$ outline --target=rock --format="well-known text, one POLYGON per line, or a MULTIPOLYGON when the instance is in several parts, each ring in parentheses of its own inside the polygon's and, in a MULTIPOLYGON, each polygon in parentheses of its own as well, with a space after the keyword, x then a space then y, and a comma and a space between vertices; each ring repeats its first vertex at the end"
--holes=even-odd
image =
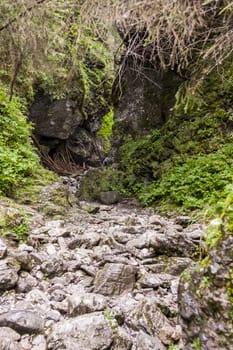
POLYGON ((65 350, 72 350, 76 349, 81 350, 107 350, 110 346, 113 340, 113 331, 109 323, 106 319, 102 313, 92 313, 86 315, 78 316, 74 318, 60 322, 55 324, 49 332, 47 340, 49 350, 56 350, 60 349, 65 350))
POLYGON ((2 259, 6 256, 7 250, 7 246, 4 241, 4 240, 0 238, 0 259, 2 259))
POLYGON ((25 350, 16 342, 15 342, 8 338, 3 338, 5 339, 0 339, 0 350, 25 350))
POLYGON ((0 264, 0 290, 3 291, 8 290, 15 287, 17 283, 18 279, 17 269, 8 267, 6 263, 2 263, 4 264, 0 264))
POLYGON ((118 327, 116 336, 114 337, 114 341, 112 346, 111 349, 114 350, 130 350, 132 349, 133 341, 133 337, 132 337, 128 334, 126 330, 125 331, 122 327, 118 327))
POLYGON ((26 293, 32 290, 36 286, 38 282, 37 282, 36 278, 35 278, 28 273, 26 272, 21 272, 17 283, 17 292, 20 293, 26 293))
POLYGON ((191 222, 191 217, 187 216, 179 216, 175 218, 175 223, 182 226, 184 228, 188 226, 191 222))
POLYGON ((74 127, 80 125, 83 120, 82 114, 80 112, 78 108, 74 106, 74 102, 64 99, 57 100, 51 101, 48 96, 43 95, 41 96, 38 95, 35 97, 35 101, 30 111, 30 118, 35 124, 35 132, 39 135, 57 139, 65 140, 73 133, 74 127), (45 116, 42 118, 41 116, 45 116))
POLYGON ((18 343, 21 337, 19 333, 15 332, 13 329, 7 327, 0 327, 0 350, 23 350, 19 344, 20 343, 18 343))
MULTIPOLYGON (((224 223, 222 218, 213 221, 207 231, 207 241, 209 233, 211 245, 208 247, 207 256, 201 263, 193 264, 183 272, 180 282, 178 293, 178 300, 180 321, 185 349, 190 349, 194 343, 204 350, 231 350, 233 345, 232 324, 232 304, 229 294, 229 290, 232 290, 232 277, 231 273, 233 264, 233 258, 232 249, 233 239, 232 232, 226 232, 227 228, 231 227, 232 223, 227 226, 229 219, 225 219, 226 231, 223 227, 224 223), (214 237, 219 237, 214 244, 214 237)), ((229 213, 224 209, 225 217, 229 213)))
POLYGON ((42 331, 43 327, 44 326, 42 317, 36 312, 34 311, 17 310, 13 310, 7 312, 0 315, 0 326, 7 327, 9 327, 13 329, 21 334, 28 333, 38 333, 42 331))
POLYGON ((79 236, 79 242, 80 246, 84 247, 85 248, 89 248, 87 249, 94 247, 92 246, 97 246, 99 243, 101 238, 101 234, 98 233, 94 231, 89 231, 91 232, 87 232, 82 235, 79 236))
POLYGON ((20 265, 21 269, 27 271, 31 271, 32 267, 32 259, 29 253, 30 252, 24 251, 18 250, 20 251, 16 251, 13 255, 16 260, 17 260, 20 265))
POLYGON ((174 278, 175 277, 168 274, 157 274, 147 273, 143 273, 142 277, 138 280, 138 282, 142 288, 158 288, 159 286, 164 287, 169 287, 171 284, 171 282, 174 278))
POLYGON ((140 330, 137 335, 136 338, 136 339, 132 348, 132 350, 164 350, 166 349, 157 336, 153 336, 153 337, 140 330))
POLYGON ((135 267, 129 265, 119 264, 105 264, 104 268, 97 273, 94 283, 95 289, 96 292, 105 295, 119 295, 126 292, 132 291, 134 287, 135 283, 135 277, 137 270, 135 267))
POLYGON ((47 350, 47 343, 45 337, 42 335, 38 335, 34 337, 32 341, 32 346, 31 350, 47 350))
POLYGON ((67 142, 67 147, 72 155, 72 157, 77 163, 82 164, 86 162, 92 166, 99 166, 101 163, 100 154, 102 149, 102 145, 99 138, 94 134, 88 130, 79 127, 75 129, 70 137, 67 142), (100 153, 97 151, 99 149, 100 153))
POLYGON ((107 306, 107 301, 105 297, 99 294, 91 293, 78 293, 80 294, 75 294, 69 297, 68 300, 68 306, 69 314, 73 317, 75 316, 93 312, 97 311, 101 311, 105 309, 107 306))
MULTIPOLYGON (((16 341, 20 340, 21 336, 21 335, 12 329, 8 327, 0 327, 0 340, 4 338, 7 338, 11 340, 12 341, 16 341)), ((1 350, 1 346, 0 348, 1 350)))
POLYGON ((118 76, 113 87, 114 107, 114 112, 115 122, 113 130, 113 150, 117 153, 125 137, 143 135, 151 133, 152 129, 160 128, 166 121, 169 115, 169 111, 175 102, 175 94, 182 80, 175 72, 167 71, 161 75, 158 71, 147 65, 141 65, 139 72, 135 69, 130 57, 128 61, 126 58, 124 73, 118 76), (132 97, 132 90, 133 92, 133 100, 132 97))
POLYGON ((56 257, 58 256, 54 255, 53 256, 49 256, 48 260, 43 262, 41 266, 41 271, 47 275, 50 276, 54 276, 62 272, 64 272, 64 264, 62 260, 56 257))
POLYGON ((168 234, 157 234, 151 237, 149 241, 149 245, 155 250, 156 254, 160 254, 172 256, 172 255, 176 256, 189 257, 195 252, 196 248, 196 247, 192 240, 187 237, 188 236, 182 233, 176 232, 172 234, 166 233, 168 234))
POLYGON ((106 192, 101 192, 99 195, 99 199, 102 204, 109 205, 116 204, 119 200, 119 194, 117 192, 113 191, 108 191, 106 192))

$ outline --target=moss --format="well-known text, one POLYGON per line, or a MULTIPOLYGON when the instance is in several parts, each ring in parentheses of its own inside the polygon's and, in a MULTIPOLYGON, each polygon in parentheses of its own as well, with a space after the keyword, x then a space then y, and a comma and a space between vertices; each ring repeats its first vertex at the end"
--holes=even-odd
POLYGON ((18 203, 25 204, 37 204, 39 201, 41 193, 42 188, 45 186, 51 185, 52 184, 56 181, 60 181, 58 176, 52 172, 48 170, 41 167, 40 167, 36 169, 34 174, 30 178, 26 178, 24 181, 23 186, 19 187, 15 190, 14 197, 14 198, 18 203))
POLYGON ((30 215, 20 206, 12 201, 9 201, 1 197, 0 202, 0 227, 1 235, 4 236, 8 234, 9 232, 14 233, 16 234, 18 238, 22 241, 26 239, 26 238, 29 233, 29 219, 30 215))
POLYGON ((86 35, 80 40, 80 47, 84 54, 83 53, 84 58, 78 61, 75 74, 76 74, 77 80, 82 97, 81 104, 81 110, 84 117, 86 119, 91 116, 96 116, 96 113, 102 111, 102 115, 109 113, 111 102, 111 89, 113 78, 113 69, 111 56, 106 47, 98 40, 90 36, 86 35))
POLYGON ((128 192, 124 189, 126 188, 125 183, 128 179, 125 176, 124 172, 119 171, 109 168, 104 168, 100 170, 94 170, 88 173, 84 180, 80 182, 80 185, 76 195, 83 200, 98 200, 100 192, 111 191, 115 191, 124 195, 128 195, 128 192))
POLYGON ((97 134, 101 136, 103 138, 104 142, 104 150, 106 154, 110 151, 111 145, 110 139, 111 139, 113 125, 114 123, 113 114, 113 110, 111 109, 104 117, 103 115, 102 123, 101 127, 97 134))
POLYGON ((211 207, 215 207, 217 203, 222 203, 229 192, 228 186, 232 183, 233 170, 233 112, 232 108, 233 98, 232 81, 233 65, 230 61, 221 72, 217 71, 212 73, 194 89, 187 89, 185 85, 180 88, 176 97, 176 103, 170 113, 170 117, 160 129, 152 130, 151 134, 144 137, 131 138, 124 136, 124 142, 119 151, 120 165, 119 169, 125 172, 125 177, 131 180, 125 184, 129 193, 136 194, 144 205, 155 206, 161 210, 180 210, 184 212, 189 212, 195 210, 201 210, 205 207, 211 211, 211 207))

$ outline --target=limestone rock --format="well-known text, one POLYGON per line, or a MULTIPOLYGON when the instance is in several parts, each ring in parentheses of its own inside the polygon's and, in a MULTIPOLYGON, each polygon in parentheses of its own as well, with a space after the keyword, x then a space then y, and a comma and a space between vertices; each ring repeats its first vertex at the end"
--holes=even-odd
POLYGON ((19 334, 12 329, 7 327, 0 327, 0 350, 23 350, 18 343, 21 337, 20 334, 19 334))
POLYGON ((93 293, 79 293, 73 295, 68 298, 68 303, 69 313, 71 316, 75 316, 93 312, 97 311, 101 311, 105 309, 107 306, 107 301, 105 297, 101 295, 93 293))
POLYGON ((4 258, 7 252, 7 246, 3 239, 0 239, 0 259, 4 258))
POLYGON ((60 322, 54 325, 49 333, 47 341, 49 350, 56 350, 60 349, 67 350, 72 350, 76 349, 83 350, 105 350, 109 349, 109 347, 113 340, 113 331, 109 323, 106 319, 102 313, 93 313, 85 315, 79 316, 74 318, 60 322))
POLYGON ((128 292, 133 290, 135 282, 135 277, 137 269, 133 266, 121 264, 105 264, 104 268, 98 272, 96 278, 94 282, 96 292, 105 295, 119 295, 125 292, 128 292))
POLYGON ((15 268, 8 267, 7 264, 3 263, 5 264, 0 264, 0 290, 4 291, 12 288, 16 286, 18 280, 18 276, 17 271, 15 268))
POLYGON ((140 331, 137 335, 135 342, 132 348, 132 350, 164 350, 166 349, 157 336, 153 336, 153 337, 142 331, 140 331))
POLYGON ((42 331, 43 327, 43 320, 40 315, 36 312, 35 311, 23 310, 14 310, 6 312, 0 315, 0 326, 7 327, 9 327, 13 329, 22 334, 27 333, 37 333, 42 331))

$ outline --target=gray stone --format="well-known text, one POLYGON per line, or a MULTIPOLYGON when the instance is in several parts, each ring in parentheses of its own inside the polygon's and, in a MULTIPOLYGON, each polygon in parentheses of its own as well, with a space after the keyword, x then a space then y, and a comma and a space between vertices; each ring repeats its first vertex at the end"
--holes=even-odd
POLYGON ((119 201, 119 194, 117 192, 113 191, 105 191, 107 192, 102 192, 99 194, 99 198, 100 202, 106 205, 110 205, 115 204, 119 201))
POLYGON ((53 326, 48 335, 47 341, 49 350, 56 350, 60 349, 65 350, 72 350, 76 349, 81 350, 108 350, 113 340, 113 331, 109 323, 106 319, 102 313, 92 313, 85 315, 79 316, 74 318, 57 323, 53 326))
POLYGON ((38 335, 34 337, 32 341, 32 346, 31 350, 47 350, 47 343, 45 337, 42 335, 38 335))
POLYGON ((7 312, 0 315, 0 326, 2 327, 9 327, 22 334, 27 333, 38 333, 42 331, 44 324, 42 317, 36 312, 27 310, 28 311, 22 310, 14 310, 7 312))
POLYGON ((107 301, 105 297, 99 294, 91 293, 78 293, 68 297, 68 307, 69 313, 71 316, 75 316, 93 312, 97 311, 101 311, 105 309, 107 306, 107 301))
POLYGON ((0 259, 2 259, 6 256, 7 250, 7 246, 3 239, 1 237, 0 239, 0 259))
POLYGON ((6 265, 8 264, 3 264, 1 265, 0 266, 0 290, 3 291, 13 288, 16 286, 18 280, 18 276, 17 271, 15 268, 11 268, 6 265))
POLYGON ((25 350, 16 342, 15 342, 8 338, 1 338, 0 341, 0 350, 25 350))
POLYGON ((129 335, 125 329, 121 327, 118 327, 116 336, 114 337, 114 341, 111 348, 113 350, 130 350, 132 349, 133 341, 133 337, 129 335))
POLYGON ((35 123, 35 130, 37 134, 48 137, 60 139, 64 140, 68 138, 72 133, 74 129, 74 126, 78 126, 82 122, 83 118, 80 112, 77 107, 74 110, 73 102, 68 100, 63 99, 52 101, 46 96, 37 97, 30 111, 30 116, 31 120, 35 123))
POLYGON ((133 345, 132 350, 165 350, 166 348, 162 343, 157 336, 154 335, 153 337, 140 330, 137 335, 133 345))
POLYGON ((166 233, 168 234, 159 234, 159 233, 155 235, 150 237, 149 244, 154 249, 157 254, 163 254, 171 256, 172 256, 190 257, 195 251, 196 247, 192 240, 185 235, 185 234, 177 232, 172 233, 174 234, 166 233))
POLYGON ((134 287, 135 283, 135 277, 137 270, 135 267, 129 265, 119 264, 105 264, 104 268, 97 273, 96 278, 94 282, 95 290, 98 293, 105 295, 119 295, 126 292, 132 291, 134 287))
POLYGON ((142 277, 138 280, 138 282, 142 288, 158 288, 159 286, 164 287, 168 287, 171 285, 171 281, 174 280, 174 276, 168 274, 162 273, 164 274, 143 273, 142 277))
POLYGON ((37 282, 36 278, 35 278, 28 273, 26 272, 24 272, 20 274, 17 284, 17 292, 20 293, 26 293, 32 290, 36 286, 38 282, 37 282))
POLYGON ((55 256, 49 256, 48 260, 43 262, 41 265, 41 271, 49 276, 54 276, 62 272, 64 272, 64 264, 62 260, 58 258, 54 255, 55 256))
MULTIPOLYGON (((3 338, 7 338, 11 340, 12 341, 19 341, 21 337, 21 335, 12 329, 8 327, 0 327, 0 340, 5 339, 3 338)), ((1 346, 0 348, 1 350, 1 346)))

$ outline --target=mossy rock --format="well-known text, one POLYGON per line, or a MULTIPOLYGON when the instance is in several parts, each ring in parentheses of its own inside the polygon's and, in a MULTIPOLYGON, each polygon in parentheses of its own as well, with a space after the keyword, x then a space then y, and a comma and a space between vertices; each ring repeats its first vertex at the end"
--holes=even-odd
POLYGON ((233 217, 232 212, 233 194, 231 193, 226 200, 220 214, 211 222, 207 230, 207 238, 205 243, 206 257, 197 264, 185 271, 180 281, 179 292, 179 310, 181 325, 183 329, 184 340, 186 347, 196 343, 198 338, 201 348, 206 348, 223 350, 232 348, 233 340, 232 328, 233 314, 233 278, 232 280, 233 252, 232 246, 233 240, 233 217))

